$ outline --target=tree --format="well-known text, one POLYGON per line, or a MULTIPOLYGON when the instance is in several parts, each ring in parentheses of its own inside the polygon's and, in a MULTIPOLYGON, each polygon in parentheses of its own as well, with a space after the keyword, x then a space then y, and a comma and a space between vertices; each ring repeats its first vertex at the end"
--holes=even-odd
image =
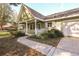
POLYGON ((0 6, 0 26, 3 31, 3 25, 6 24, 6 23, 10 18, 11 20, 12 14, 13 11, 11 9, 9 4, 1 3, 0 6))
POLYGON ((21 4, 22 3, 9 3, 10 5, 17 6, 21 4))

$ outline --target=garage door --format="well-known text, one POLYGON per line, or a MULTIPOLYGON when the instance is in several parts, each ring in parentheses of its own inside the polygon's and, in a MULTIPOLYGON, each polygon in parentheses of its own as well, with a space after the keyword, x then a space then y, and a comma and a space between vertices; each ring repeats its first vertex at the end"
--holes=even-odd
POLYGON ((79 37, 79 22, 64 22, 62 27, 63 31, 62 29, 64 35, 66 36, 70 36, 79 37))

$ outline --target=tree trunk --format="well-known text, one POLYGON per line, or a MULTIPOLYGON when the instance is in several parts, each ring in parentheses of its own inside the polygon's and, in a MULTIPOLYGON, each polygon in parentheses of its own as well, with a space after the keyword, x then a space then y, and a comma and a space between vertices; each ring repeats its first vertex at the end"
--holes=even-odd
POLYGON ((3 25, 1 23, 0 27, 1 25, 1 30, 3 30, 3 25))

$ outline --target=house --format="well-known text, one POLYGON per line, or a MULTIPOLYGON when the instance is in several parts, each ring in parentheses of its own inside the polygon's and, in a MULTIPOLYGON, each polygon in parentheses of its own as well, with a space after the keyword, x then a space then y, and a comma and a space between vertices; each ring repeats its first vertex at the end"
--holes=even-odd
POLYGON ((61 12, 46 16, 43 15, 29 7, 23 4, 22 4, 18 17, 18 30, 24 32, 24 33, 29 35, 34 34, 38 35, 48 30, 50 30, 54 28, 59 30, 62 31, 65 36, 72 36, 79 37, 79 8, 74 9, 61 12))
POLYGON ((6 24, 2 26, 2 29, 0 26, 0 30, 4 29, 3 30, 15 29, 16 29, 16 24, 8 23, 6 23, 6 24))

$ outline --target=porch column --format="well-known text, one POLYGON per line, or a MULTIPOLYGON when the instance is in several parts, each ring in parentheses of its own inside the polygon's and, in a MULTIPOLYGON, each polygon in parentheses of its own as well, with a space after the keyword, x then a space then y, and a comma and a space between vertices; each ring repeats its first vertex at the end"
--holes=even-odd
POLYGON ((20 25, 18 21, 17 25, 17 29, 19 32, 19 25, 20 25))
POLYGON ((52 28, 55 29, 55 23, 56 22, 52 21, 52 28))
POLYGON ((37 34, 37 20, 35 18, 35 34, 37 34))
POLYGON ((24 30, 26 30, 25 34, 29 33, 28 32, 28 28, 27 21, 26 22, 26 29, 24 30))
POLYGON ((48 24, 49 23, 45 22, 45 26, 46 32, 48 29, 48 24))

